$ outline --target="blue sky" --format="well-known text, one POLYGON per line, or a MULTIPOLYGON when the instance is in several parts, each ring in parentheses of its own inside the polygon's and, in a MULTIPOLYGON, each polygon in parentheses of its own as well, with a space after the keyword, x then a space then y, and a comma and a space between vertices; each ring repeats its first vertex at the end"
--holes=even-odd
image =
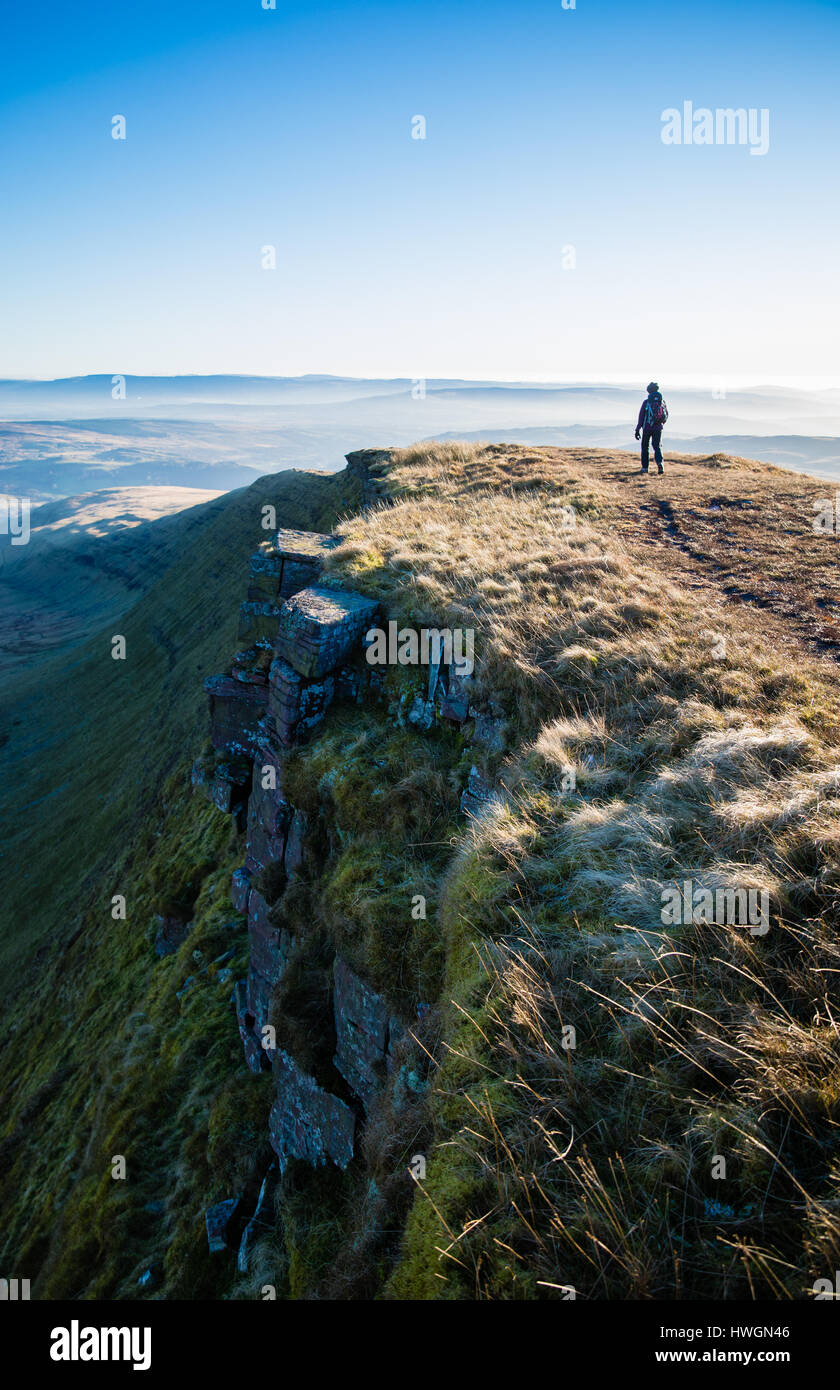
POLYGON ((665 377, 672 381, 773 380, 837 385, 838 191, 840 8, 837 3, 682 3, 645 7, 613 0, 504 4, 492 0, 377 4, 236 0, 64 4, 49 0, 31 8, 7 7, 0 22, 0 152, 4 206, 0 221, 0 375, 46 377, 97 372, 332 373, 549 380, 665 377), (687 100, 696 106, 770 109, 770 150, 757 158, 744 146, 665 146, 660 113, 687 100), (262 247, 276 247, 276 270, 261 269, 262 247), (111 139, 112 116, 126 119, 126 140, 111 139), (415 115, 426 117, 426 140, 410 138, 415 115))

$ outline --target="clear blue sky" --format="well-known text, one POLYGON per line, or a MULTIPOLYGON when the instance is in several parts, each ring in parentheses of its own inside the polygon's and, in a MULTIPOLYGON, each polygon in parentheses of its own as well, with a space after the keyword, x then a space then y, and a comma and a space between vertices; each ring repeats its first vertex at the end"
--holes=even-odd
POLYGON ((0 21, 0 375, 46 377, 94 372, 214 372, 487 377, 548 380, 644 376, 652 368, 667 378, 840 381, 837 365, 840 6, 836 3, 714 0, 645 5, 605 0, 499 3, 495 0, 394 0, 381 4, 285 0, 265 11, 260 0, 108 0, 6 5, 0 21), (664 146, 660 113, 687 100, 696 106, 770 108, 770 151, 758 158, 743 147, 664 146), (264 245, 276 246, 277 270, 260 269, 264 245), (410 138, 414 115, 427 118, 426 141, 410 138), (127 140, 111 139, 111 118, 125 116, 127 140), (576 268, 563 270, 563 246, 575 247, 576 268))

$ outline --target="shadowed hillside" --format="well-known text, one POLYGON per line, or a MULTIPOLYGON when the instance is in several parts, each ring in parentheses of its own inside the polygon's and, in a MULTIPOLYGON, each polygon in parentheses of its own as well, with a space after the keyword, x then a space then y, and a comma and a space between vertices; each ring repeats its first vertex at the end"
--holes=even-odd
POLYGON ((204 524, 207 513, 184 514, 219 495, 190 488, 111 489, 46 504, 31 510, 31 534, 27 545, 14 546, 6 539, 0 554, 0 672, 25 666, 30 669, 44 656, 85 639, 94 627, 134 604, 177 555, 192 527, 204 524))
POLYGON ((248 555, 260 538, 261 508, 268 503, 292 526, 329 526, 354 499, 345 482, 326 475, 291 472, 272 476, 210 503, 124 533, 74 546, 70 558, 57 550, 34 556, 25 585, 46 616, 67 602, 67 588, 73 586, 72 608, 91 625, 110 602, 120 627, 103 627, 69 655, 61 651, 50 661, 6 679, 0 710, 4 740, 3 802, 5 863, 17 865, 5 896, 6 928, 0 941, 0 960, 17 957, 76 914, 81 871, 87 880, 97 863, 112 864, 131 840, 127 827, 147 812, 147 800, 195 738, 202 742, 203 677, 213 671, 232 642, 238 614, 230 599, 248 555), (111 639, 116 631, 126 637, 127 660, 112 660, 111 639), (126 602, 134 588, 144 596, 130 608, 126 602))

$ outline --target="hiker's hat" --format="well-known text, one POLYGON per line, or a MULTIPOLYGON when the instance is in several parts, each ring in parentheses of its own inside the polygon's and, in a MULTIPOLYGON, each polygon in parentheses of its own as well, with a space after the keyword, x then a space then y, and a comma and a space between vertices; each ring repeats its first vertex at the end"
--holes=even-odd
POLYGON ((659 386, 657 382, 652 382, 648 384, 647 389, 648 393, 658 392, 659 386))

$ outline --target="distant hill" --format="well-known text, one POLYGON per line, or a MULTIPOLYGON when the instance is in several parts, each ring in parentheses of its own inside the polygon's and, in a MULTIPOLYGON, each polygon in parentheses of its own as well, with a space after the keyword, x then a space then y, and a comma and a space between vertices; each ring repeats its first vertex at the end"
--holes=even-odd
MULTIPOLYGON (((112 374, 100 374, 49 381, 0 380, 0 414, 8 419, 145 418, 168 415, 172 418, 223 418, 244 409, 252 414, 258 410, 307 411, 313 424, 312 407, 339 407, 337 418, 346 418, 342 407, 366 403, 367 409, 401 403, 412 408, 415 421, 428 402, 447 411, 483 409, 491 416, 498 410, 514 411, 508 424, 544 424, 543 418, 523 419, 524 411, 540 417, 551 410, 554 424, 619 422, 628 418, 644 393, 643 382, 635 386, 589 383, 501 382, 435 378, 355 378, 317 374, 291 378, 224 375, 162 377, 112 374)), ((840 391, 805 391, 776 387, 711 390, 662 384, 671 407, 694 432, 698 420, 733 423, 737 419, 782 431, 784 421, 795 422, 795 432, 840 433, 840 391)))
POLYGON ((212 500, 220 493, 197 488, 148 486, 146 487, 104 489, 45 503, 34 508, 30 514, 31 535, 27 547, 11 547, 4 551, 5 566, 30 558, 36 551, 53 546, 71 545, 84 536, 97 539, 212 500))
MULTIPOLYGON (((341 470, 346 452, 364 447, 372 437, 404 446, 417 439, 449 438, 634 448, 633 431, 643 388, 611 385, 496 382, 435 379, 356 379, 332 376, 273 378, 240 376, 124 377, 124 394, 114 399, 111 375, 99 375, 48 382, 0 381, 0 491, 40 501, 113 487, 186 486, 220 492, 249 484, 255 477, 293 467, 341 470)), ((714 448, 835 475, 840 456, 840 393, 760 388, 722 392, 676 387, 666 391, 671 414, 667 442, 698 453, 714 448)))
POLYGON ((115 488, 187 487, 220 493, 248 484, 265 471, 280 471, 289 465, 322 466, 325 452, 294 431, 281 433, 233 422, 121 418, 108 419, 12 421, 0 422, 0 491, 30 497, 34 502, 115 488))
POLYGON ((172 558, 203 512, 176 522, 174 514, 187 512, 213 500, 219 494, 190 488, 116 488, 50 502, 33 508, 30 515, 31 534, 27 545, 13 546, 6 537, 0 537, 0 673, 22 665, 30 668, 46 654, 66 646, 91 629, 90 624, 115 615, 138 597, 172 558))

